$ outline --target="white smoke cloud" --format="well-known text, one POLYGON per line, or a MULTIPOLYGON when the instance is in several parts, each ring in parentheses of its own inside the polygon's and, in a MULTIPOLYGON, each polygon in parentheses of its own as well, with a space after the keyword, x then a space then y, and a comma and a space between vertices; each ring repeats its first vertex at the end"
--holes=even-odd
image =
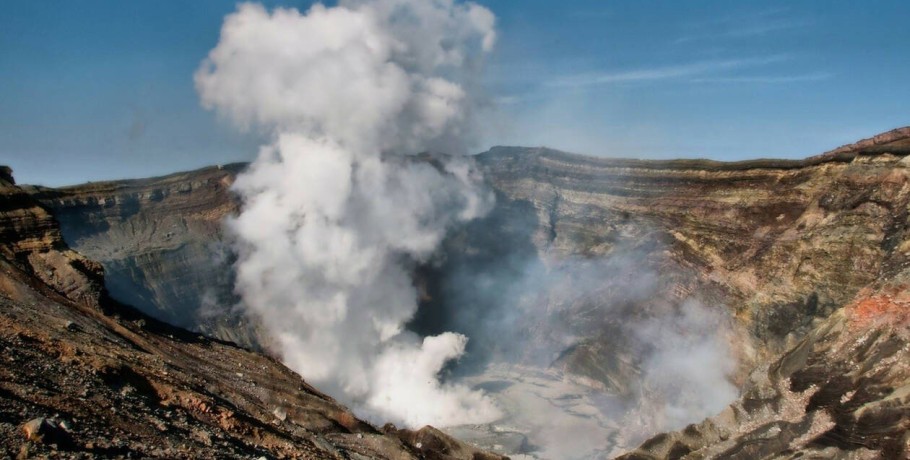
POLYGON ((453 330, 467 333, 479 351, 458 366, 471 365, 467 379, 485 388, 508 416, 494 424, 498 428, 460 429, 454 433, 462 439, 488 439, 490 433, 503 429, 523 434, 534 449, 529 453, 516 450, 507 453, 515 458, 567 459, 611 458, 635 447, 657 433, 678 429, 716 414, 738 397, 738 390, 730 379, 740 367, 730 350, 739 333, 726 307, 717 303, 708 291, 695 290, 681 299, 675 287, 688 284, 690 275, 665 258, 670 250, 637 235, 616 240, 609 254, 585 257, 541 250, 534 239, 541 223, 531 203, 511 202, 504 197, 490 214, 469 224, 466 230, 447 239, 447 257, 432 276, 440 282, 429 294, 436 304, 423 310, 427 330, 453 330))
POLYGON ((636 333, 641 340, 653 346, 653 351, 646 359, 642 367, 643 377, 643 397, 648 403, 649 428, 651 433, 678 429, 716 414, 737 398, 739 392, 729 379, 736 369, 736 361, 730 353, 728 341, 731 335, 723 308, 709 309, 699 302, 691 300, 684 303, 678 312, 663 317, 651 319, 637 326, 636 333))
POLYGON ((501 414, 485 394, 438 378, 444 365, 463 355, 467 337, 450 332, 422 339, 403 328, 417 310, 416 293, 410 277, 411 264, 429 259, 451 225, 485 214, 492 201, 467 159, 445 158, 441 166, 402 158, 401 154, 435 151, 463 154, 474 140, 478 73, 495 40, 493 13, 478 5, 447 0, 351 0, 332 8, 317 4, 304 13, 280 7, 270 12, 259 4, 242 4, 224 22, 219 42, 194 76, 202 103, 244 128, 261 129, 275 137, 233 186, 243 199, 242 213, 228 224, 238 243, 237 290, 252 313, 259 317, 278 345, 284 362, 308 379, 368 415, 414 426, 430 423, 441 426, 492 421, 501 414))
POLYGON ((271 13, 259 4, 240 4, 238 11, 225 19, 219 43, 196 74, 197 88, 205 107, 214 108, 245 128, 256 125, 279 131, 303 132, 316 137, 328 137, 358 155, 372 155, 377 151, 412 152, 429 149, 462 154, 466 143, 474 140, 472 114, 476 100, 474 94, 483 54, 489 51, 495 39, 493 14, 475 3, 461 4, 451 0, 379 0, 371 2, 342 0, 341 6, 329 8, 318 4, 302 15, 298 10, 277 8, 271 13))

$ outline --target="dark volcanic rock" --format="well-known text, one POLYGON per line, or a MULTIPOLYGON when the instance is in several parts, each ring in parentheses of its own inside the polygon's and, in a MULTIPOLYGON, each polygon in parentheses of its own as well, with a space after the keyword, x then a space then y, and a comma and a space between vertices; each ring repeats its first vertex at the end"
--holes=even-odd
POLYGON ((0 180, 7 183, 11 185, 15 185, 15 181, 12 175, 12 169, 9 167, 0 165, 0 180))
POLYGON ((56 420, 40 417, 31 420, 22 425, 22 431, 27 441, 55 445, 59 448, 68 449, 72 447, 72 440, 66 428, 67 424, 56 420))

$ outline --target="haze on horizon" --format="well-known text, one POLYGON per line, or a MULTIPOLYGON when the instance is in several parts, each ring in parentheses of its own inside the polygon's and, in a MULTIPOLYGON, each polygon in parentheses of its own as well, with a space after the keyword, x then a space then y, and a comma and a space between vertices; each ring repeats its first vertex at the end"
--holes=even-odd
MULTIPOLYGON (((693 157, 732 160, 760 157, 802 157, 909 123, 910 63, 906 49, 910 33, 902 22, 910 13, 910 4, 896 0, 867 3, 807 1, 746 4, 718 1, 676 2, 573 2, 571 6, 538 0, 516 2, 480 1, 497 15, 499 39, 484 81, 495 110, 486 116, 487 130, 476 152, 494 145, 542 145, 591 155, 650 158, 693 157)), ((235 1, 208 0, 196 2, 119 2, 98 0, 55 4, 23 1, 8 2, 0 21, 0 162, 14 167, 19 182, 58 185, 117 178, 150 176, 213 164, 252 160, 262 139, 257 133, 235 134, 227 123, 199 106, 193 83, 193 71, 217 40, 222 18, 236 7, 235 1)), ((266 1, 267 6, 284 5, 306 10, 312 1, 266 1)))

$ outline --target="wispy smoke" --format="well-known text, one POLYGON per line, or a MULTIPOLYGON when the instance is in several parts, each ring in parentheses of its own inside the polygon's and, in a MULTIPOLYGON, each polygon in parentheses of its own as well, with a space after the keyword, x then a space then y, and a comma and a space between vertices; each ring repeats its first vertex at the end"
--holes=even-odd
POLYGON ((390 419, 407 425, 476 423, 495 419, 500 413, 486 396, 461 385, 442 382, 438 376, 446 363, 463 355, 467 338, 454 332, 423 338, 403 328, 417 311, 417 297, 410 275, 413 264, 429 259, 450 226, 485 214, 491 201, 469 161, 450 156, 434 163, 401 157, 426 151, 463 154, 474 140, 477 75, 495 40, 494 15, 482 6, 450 0, 342 1, 338 7, 314 6, 306 12, 279 8, 271 12, 256 4, 243 4, 225 19, 219 42, 194 76, 202 103, 244 128, 263 129, 275 140, 263 148, 249 170, 238 177, 234 189, 243 197, 242 213, 229 223, 238 245, 237 289, 245 304, 259 318, 275 340, 285 363, 313 382, 361 410, 364 415, 390 419))
POLYGON ((736 363, 729 351, 729 344, 724 341, 730 338, 726 317, 720 308, 711 309, 694 300, 689 300, 679 307, 678 311, 634 325, 638 340, 650 345, 652 351, 647 356, 642 366, 642 399, 648 403, 641 414, 635 414, 640 420, 647 413, 647 428, 641 431, 646 434, 682 428, 688 424, 716 414, 739 396, 736 387, 728 380, 735 370, 736 363))
MULTIPOLYGON (((611 249, 604 254, 584 256, 562 252, 537 239, 542 217, 531 202, 499 196, 493 211, 446 238, 444 257, 420 274, 426 283, 427 299, 413 326, 427 333, 446 329, 470 335, 472 352, 455 370, 491 392, 510 416, 496 424, 527 435, 534 458, 568 459, 605 458, 608 453, 617 455, 659 432, 676 429, 717 413, 738 396, 730 379, 737 367, 730 350, 732 320, 711 292, 694 289, 692 274, 670 260, 661 232, 642 222, 631 226, 636 230, 628 235, 611 234, 611 249)), ((574 240, 571 229, 559 234, 559 238, 574 240)), ((471 440, 471 430, 457 433, 471 440)))

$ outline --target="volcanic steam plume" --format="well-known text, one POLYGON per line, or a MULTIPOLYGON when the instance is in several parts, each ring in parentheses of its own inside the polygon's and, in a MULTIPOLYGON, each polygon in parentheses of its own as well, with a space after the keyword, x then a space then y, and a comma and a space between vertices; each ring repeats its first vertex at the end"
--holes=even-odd
POLYGON ((470 162, 463 157, 474 138, 478 74, 495 40, 494 15, 482 6, 450 0, 342 0, 337 8, 315 5, 306 12, 280 8, 270 11, 257 4, 243 4, 225 19, 219 41, 194 76, 202 103, 242 127, 264 131, 272 139, 233 187, 243 200, 241 214, 228 223, 238 249, 237 288, 245 306, 265 325, 286 364, 369 417, 390 419, 407 425, 479 423, 496 419, 500 413, 487 396, 461 385, 440 381, 438 375, 446 363, 463 355, 467 337, 450 332, 423 338, 404 329, 418 307, 410 275, 413 265, 429 259, 450 226, 485 214, 492 202, 470 162), (442 162, 417 161, 406 156, 427 151, 450 154, 442 162))

